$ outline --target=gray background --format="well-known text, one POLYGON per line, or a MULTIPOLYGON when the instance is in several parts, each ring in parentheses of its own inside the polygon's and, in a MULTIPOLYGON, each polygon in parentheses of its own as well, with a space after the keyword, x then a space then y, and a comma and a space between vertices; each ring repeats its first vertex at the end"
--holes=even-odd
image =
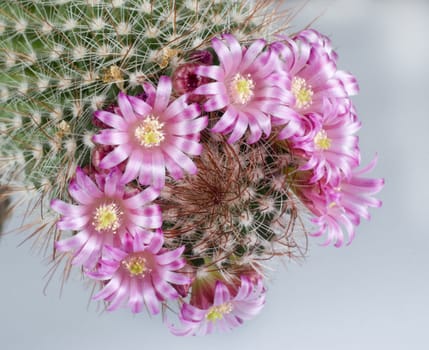
MULTIPOLYGON (((429 212, 428 159, 428 127, 429 1, 350 0, 324 1, 313 0, 293 19, 294 30, 300 29, 316 16, 323 14, 314 27, 330 36, 340 56, 340 67, 354 73, 359 79, 361 92, 355 101, 363 127, 359 133, 364 164, 378 152, 379 163, 373 176, 386 178, 386 185, 380 196, 385 203, 380 210, 372 210, 373 216, 371 223, 365 222, 359 227, 357 237, 350 247, 340 249, 319 247, 313 239, 309 255, 304 265, 290 264, 279 269, 270 283, 266 306, 260 316, 229 334, 200 338, 178 338, 169 334, 159 319, 142 314, 134 317, 127 311, 100 314, 93 305, 87 310, 89 294, 78 277, 72 277, 59 298, 59 279, 52 281, 45 297, 42 292, 46 281, 43 277, 47 270, 39 256, 31 252, 29 244, 16 248, 24 236, 9 235, 0 240, 0 349, 11 350, 20 349, 70 349, 91 350, 167 348, 174 349, 292 349, 330 350, 343 349, 428 349, 429 288, 427 251, 429 246, 428 223, 429 212)), ((291 6, 301 2, 293 1, 285 4, 291 6)), ((9 227, 17 226, 16 219, 9 227)))

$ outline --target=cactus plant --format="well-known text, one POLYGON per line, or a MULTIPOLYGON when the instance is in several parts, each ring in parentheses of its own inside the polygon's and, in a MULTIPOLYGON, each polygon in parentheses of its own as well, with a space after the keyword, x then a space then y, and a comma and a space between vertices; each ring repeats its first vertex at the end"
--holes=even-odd
POLYGON ((355 77, 337 69, 337 56, 328 38, 311 29, 291 36, 272 34, 285 29, 275 25, 282 15, 273 11, 273 1, 161 0, 5 1, 0 4, 0 123, 1 168, 0 185, 20 187, 36 195, 36 204, 42 208, 42 222, 33 234, 40 234, 52 254, 53 269, 66 260, 64 278, 74 264, 100 289, 93 299, 106 301, 108 311, 127 305, 136 314, 144 308, 154 315, 176 303, 181 327, 163 318, 174 335, 196 335, 231 329, 257 314, 265 303, 266 262, 279 255, 295 259, 305 256, 308 235, 326 236, 325 245, 343 246, 346 236, 350 244, 361 217, 369 218, 368 208, 382 205, 372 196, 382 188, 384 180, 362 178, 376 163, 358 171, 360 155, 356 133, 361 126, 350 97, 359 91, 355 77), (302 221, 308 215, 316 229, 308 232, 302 221))
POLYGON ((91 139, 94 128, 91 122, 92 113, 114 102, 118 90, 137 95, 143 81, 156 81, 161 74, 171 74, 172 70, 184 60, 191 51, 206 47, 212 37, 223 32, 231 32, 248 40, 254 35, 258 35, 267 30, 264 20, 264 10, 270 5, 266 2, 255 4, 247 2, 203 0, 169 1, 128 0, 78 1, 49 1, 7 0, 0 3, 0 99, 2 103, 0 117, 2 129, 1 148, 3 155, 8 162, 2 165, 3 183, 15 178, 23 171, 25 175, 19 179, 20 183, 50 197, 61 196, 76 167, 88 163, 90 150, 93 146, 91 139))

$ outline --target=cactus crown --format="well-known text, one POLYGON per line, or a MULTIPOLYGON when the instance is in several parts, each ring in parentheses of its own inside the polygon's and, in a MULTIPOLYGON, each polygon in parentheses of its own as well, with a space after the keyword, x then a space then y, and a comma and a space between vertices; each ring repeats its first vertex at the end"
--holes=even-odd
POLYGON ((269 8, 269 1, 247 2, 204 0, 159 1, 137 0, 87 0, 67 1, 7 0, 0 3, 0 120, 2 125, 0 144, 5 161, 2 165, 2 182, 9 182, 13 177, 21 185, 34 189, 51 197, 64 196, 65 188, 77 165, 87 164, 92 142, 93 127, 91 122, 92 112, 112 104, 119 90, 135 95, 141 91, 140 84, 144 81, 155 81, 163 74, 170 75, 173 69, 185 59, 190 51, 205 47, 212 37, 223 32, 230 32, 247 40, 267 30, 267 22, 264 10, 269 8))

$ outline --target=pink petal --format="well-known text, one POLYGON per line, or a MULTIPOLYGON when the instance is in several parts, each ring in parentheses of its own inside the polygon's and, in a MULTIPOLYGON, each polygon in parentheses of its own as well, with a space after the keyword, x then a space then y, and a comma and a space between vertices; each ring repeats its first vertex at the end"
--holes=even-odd
POLYGON ((160 310, 159 307, 159 302, 155 294, 152 284, 145 280, 144 279, 143 290, 143 297, 146 305, 152 315, 158 314, 160 310))
POLYGON ((133 123, 137 121, 137 119, 134 112, 131 104, 129 100, 128 101, 128 96, 123 93, 124 92, 119 92, 118 97, 118 104, 123 116, 126 120, 129 123, 133 123))
POLYGON ((224 68, 225 72, 230 72, 231 69, 233 65, 232 56, 229 50, 225 44, 219 39, 215 37, 212 41, 212 46, 216 53, 223 68, 224 68))
POLYGON ((152 178, 153 186, 159 189, 163 188, 165 184, 165 163, 163 154, 159 151, 152 153, 152 178))
POLYGON ((252 44, 247 50, 240 65, 240 69, 241 71, 245 71, 253 62, 257 56, 261 53, 266 44, 265 40, 261 39, 257 40, 255 40, 252 44))
POLYGON ((132 149, 130 145, 125 144, 117 147, 112 151, 105 156, 101 161, 99 165, 100 169, 110 169, 116 166, 122 162, 127 159, 132 149))
POLYGON ((106 196, 112 198, 116 196, 118 191, 117 189, 119 180, 120 180, 122 174, 119 173, 115 171, 111 171, 105 178, 104 192, 106 196))
POLYGON ((233 131, 228 139, 228 143, 231 144, 235 143, 238 140, 243 136, 247 129, 248 124, 248 120, 244 114, 239 112, 238 115, 233 131))
POLYGON ((188 157, 179 150, 173 146, 171 145, 167 145, 164 149, 164 150, 172 160, 173 160, 181 167, 187 172, 191 174, 196 174, 197 170, 197 168, 190 158, 188 157))
POLYGON ((247 299, 247 298, 250 294, 252 291, 252 285, 250 281, 247 277, 243 276, 241 278, 241 285, 236 296, 235 295, 234 300, 240 300, 247 299))
POLYGON ((80 188, 85 190, 85 192, 90 194, 92 196, 98 198, 102 198, 103 194, 98 187, 92 180, 88 175, 87 176, 79 166, 76 170, 76 181, 80 188))
POLYGON ((92 299, 95 300, 99 300, 108 298, 120 288, 122 282, 122 278, 116 277, 115 277, 107 283, 101 291, 94 295, 92 299))
POLYGON ((195 141, 180 137, 171 136, 169 142, 179 149, 185 153, 192 155, 200 155, 202 151, 203 147, 201 144, 195 141))
POLYGON ((217 122, 211 130, 213 132, 219 133, 223 133, 223 132, 234 124, 237 118, 238 114, 238 112, 233 107, 229 107, 218 122, 217 122))
POLYGON ((198 75, 204 76, 219 81, 223 81, 225 76, 224 71, 221 67, 217 66, 199 66, 195 68, 195 73, 198 75))
POLYGON ((141 117, 145 117, 151 113, 152 109, 152 107, 141 99, 133 96, 128 96, 128 98, 135 113, 136 113, 141 117))
POLYGON ((116 129, 103 129, 97 134, 93 136, 93 141, 96 143, 104 145, 120 145, 129 142, 129 137, 128 133, 115 130, 116 129))
POLYGON ((107 245, 105 245, 104 248, 105 252, 108 257, 117 261, 120 261, 124 259, 128 254, 120 249, 107 245))
POLYGON ((166 265, 178 259, 182 254, 185 248, 186 247, 182 246, 174 250, 168 251, 164 253, 157 256, 156 259, 159 265, 166 265))
POLYGON ((226 286, 222 283, 218 281, 219 282, 216 282, 215 292, 214 299, 214 305, 220 305, 230 301, 231 297, 229 292, 226 286))
POLYGON ((161 208, 157 205, 152 205, 144 208, 143 214, 139 215, 135 215, 130 213, 128 215, 129 219, 135 224, 141 227, 150 228, 157 228, 161 227, 162 223, 161 214, 161 208))
POLYGON ((200 86, 193 92, 194 94, 205 95, 209 95, 226 94, 227 92, 225 86, 223 82, 212 82, 200 86))
POLYGON ((160 192, 160 190, 156 189, 153 187, 149 187, 134 196, 127 199, 123 201, 125 206, 129 209, 136 209, 143 206, 148 203, 153 201, 154 200, 159 196, 160 192))
POLYGON ((84 245, 87 241, 89 237, 89 235, 87 231, 80 231, 79 233, 69 238, 58 241, 55 242, 55 249, 60 252, 72 251, 84 245))
POLYGON ((177 164, 177 163, 172 160, 167 154, 164 154, 165 162, 166 167, 170 175, 176 180, 183 178, 184 174, 182 170, 177 164))
POLYGON ((88 222, 89 220, 89 216, 76 216, 78 217, 73 217, 71 218, 67 217, 62 219, 57 222, 57 228, 60 230, 78 230, 85 226, 88 222))
POLYGON ((61 200, 57 199, 53 199, 50 204, 51 208, 62 215, 69 216, 79 216, 84 214, 86 210, 84 207, 69 204, 61 200))
POLYGON ((142 160, 142 155, 140 151, 138 150, 134 150, 129 157, 123 176, 122 175, 121 183, 126 184, 130 182, 138 177, 139 171, 142 165, 141 158, 142 160))
POLYGON ((122 281, 121 285, 117 290, 112 301, 110 303, 107 309, 109 311, 113 311, 119 308, 124 302, 128 295, 129 289, 129 279, 128 279, 124 277, 122 281))
POLYGON ((74 200, 80 203, 85 205, 89 205, 92 204, 95 198, 93 197, 88 193, 87 193, 80 189, 80 188, 75 181, 71 181, 69 185, 69 189, 68 189, 71 196, 74 200))
POLYGON ((181 285, 189 284, 191 281, 190 277, 189 277, 183 273, 178 273, 170 271, 166 271, 163 275, 164 280, 165 280, 171 283, 181 285))
POLYGON ((153 253, 153 254, 157 254, 159 252, 163 245, 164 241, 162 231, 159 229, 158 229, 152 238, 150 242, 147 247, 147 250, 153 253))
POLYGON ((131 279, 130 284, 130 293, 129 302, 128 304, 131 309, 132 313, 137 313, 141 312, 143 304, 143 283, 139 280, 135 279, 131 279))
MULTIPOLYGON (((188 95, 184 94, 172 101, 164 111, 163 110, 162 116, 162 120, 165 121, 172 119, 173 119, 179 115, 181 120, 182 119, 182 115, 190 107, 195 110, 191 113, 196 113, 195 107, 196 109, 195 104, 189 105, 187 104, 188 95)), ((197 115, 199 115, 200 111, 198 107, 198 111, 197 115)))
POLYGON ((204 104, 204 110, 208 112, 216 111, 221 109, 226 106, 230 102, 226 93, 220 93, 222 94, 215 95, 209 98, 204 104))
POLYGON ((100 120, 104 123, 113 128, 117 129, 121 131, 126 131, 127 129, 127 125, 123 119, 119 116, 113 113, 108 112, 106 111, 101 110, 94 112, 95 117, 100 120))
POLYGON ((228 34, 224 34, 223 37, 227 42, 230 50, 230 56, 232 61, 232 65, 230 69, 234 71, 238 69, 239 66, 241 66, 242 56, 242 52, 243 52, 242 48, 239 43, 235 38, 233 35, 228 34))
POLYGON ((147 95, 146 102, 148 105, 153 106, 155 102, 156 96, 156 91, 153 85, 145 82, 144 84, 143 82, 143 87, 146 94, 147 95))
POLYGON ((156 92, 156 96, 154 108, 154 112, 156 113, 160 113, 160 112, 165 110, 168 104, 170 98, 172 87, 171 79, 169 77, 165 76, 161 76, 159 80, 156 92))
POLYGON ((152 274, 152 282, 157 292, 161 295, 164 300, 176 299, 179 295, 177 291, 169 284, 165 282, 163 278, 162 278, 157 274, 152 274))
POLYGON ((98 255, 101 250, 102 246, 101 242, 103 238, 97 234, 92 234, 89 238, 85 244, 75 255, 72 261, 72 265, 84 265, 88 267, 92 267, 93 266, 92 262, 96 262, 92 259, 98 255))
POLYGON ((197 133, 201 131, 205 128, 207 127, 208 121, 207 117, 202 117, 197 119, 191 120, 187 120, 172 124, 171 129, 173 134, 176 135, 180 135, 178 136, 193 134, 197 133))
POLYGON ((186 303, 184 303, 181 308, 181 314, 184 319, 194 322, 199 322, 203 321, 204 317, 205 317, 207 310, 203 310, 186 303))
POLYGON ((142 156, 141 167, 139 173, 139 183, 142 185, 150 185, 152 181, 152 169, 151 171, 152 165, 152 156, 150 152, 143 152, 142 156))

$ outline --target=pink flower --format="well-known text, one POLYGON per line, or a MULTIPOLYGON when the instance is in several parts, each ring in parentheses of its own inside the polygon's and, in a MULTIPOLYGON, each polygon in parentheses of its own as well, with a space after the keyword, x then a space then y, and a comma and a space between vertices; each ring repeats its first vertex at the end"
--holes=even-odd
POLYGON ((56 249, 61 252, 72 251, 74 256, 72 263, 89 267, 94 266, 101 255, 104 244, 117 245, 125 236, 126 231, 133 235, 141 234, 148 239, 154 234, 151 230, 162 226, 161 210, 158 205, 150 204, 159 194, 159 190, 149 187, 136 194, 128 191, 132 190, 120 183, 121 173, 118 169, 114 169, 107 175, 97 174, 95 183, 81 169, 77 169, 75 179, 70 182, 69 189, 70 196, 79 204, 75 206, 57 199, 51 201, 51 208, 63 216, 57 223, 57 229, 62 230, 70 230, 78 232, 70 238, 55 242, 56 249))
POLYGON ((207 96, 207 100, 204 104, 204 109, 209 112, 214 111, 220 111, 224 112, 222 116, 212 129, 213 132, 226 134, 231 133, 227 142, 233 143, 240 139, 249 127, 250 133, 247 143, 255 143, 260 139, 263 133, 268 137, 271 132, 271 116, 277 117, 279 124, 288 124, 288 134, 292 135, 300 129, 299 116, 287 106, 293 103, 294 99, 291 92, 284 88, 291 85, 288 75, 280 69, 280 62, 276 54, 269 51, 264 51, 266 44, 264 40, 255 40, 249 48, 242 48, 237 40, 231 35, 224 35, 222 40, 216 38, 212 40, 212 45, 220 61, 220 66, 201 66, 196 69, 196 73, 204 77, 210 78, 216 81, 198 87, 193 93, 207 96))
POLYGON ((237 291, 233 295, 224 283, 217 281, 215 285, 214 296, 212 303, 205 308, 200 308, 190 304, 184 303, 181 308, 179 316, 182 327, 179 329, 171 325, 169 327, 173 334, 182 336, 187 335, 204 335, 212 333, 217 329, 222 332, 228 331, 242 324, 244 320, 249 320, 258 314, 263 308, 265 301, 265 290, 260 277, 254 285, 249 278, 245 276, 241 276, 241 284, 237 291))
POLYGON ((292 80, 291 85, 291 90, 294 96, 293 108, 301 114, 316 113, 322 113, 323 109, 324 99, 329 99, 334 100, 341 105, 348 104, 348 97, 357 94, 359 88, 355 77, 348 73, 337 69, 336 63, 337 55, 332 49, 329 39, 314 30, 304 30, 292 39, 285 37, 283 41, 276 42, 271 45, 271 49, 275 52, 277 52, 283 63, 283 69, 290 74, 292 80))
POLYGON ((353 109, 345 114, 341 115, 337 104, 332 104, 326 99, 323 110, 323 115, 313 114, 303 117, 310 125, 307 129, 307 133, 302 137, 292 137, 290 143, 293 148, 298 148, 304 150, 306 154, 307 162, 300 167, 299 170, 306 170, 313 169, 313 177, 309 180, 313 183, 323 178, 327 182, 329 182, 336 186, 345 175, 348 179, 351 175, 352 168, 358 166, 360 161, 360 152, 358 146, 358 138, 355 134, 360 128, 361 124, 357 119, 357 117, 353 109))
POLYGON ((304 202, 315 216, 311 221, 317 226, 317 230, 309 235, 316 236, 327 235, 326 239, 323 245, 328 245, 332 243, 337 247, 343 246, 344 240, 344 235, 348 235, 348 240, 347 245, 351 243, 355 235, 355 227, 360 224, 360 218, 370 219, 368 207, 380 207, 382 202, 372 197, 381 190, 384 185, 384 179, 371 179, 360 176, 372 170, 377 162, 375 158, 368 166, 360 170, 354 168, 349 179, 343 178, 337 187, 323 181, 321 181, 311 186, 303 185, 298 191, 299 195, 304 197, 304 202))
POLYGON ((104 111, 95 111, 95 117, 112 128, 102 130, 93 137, 94 142, 105 145, 115 145, 115 149, 101 160, 99 167, 103 169, 111 169, 127 159, 127 164, 121 182, 127 183, 137 178, 141 185, 153 185, 161 189, 165 182, 165 167, 175 179, 183 178, 183 170, 191 174, 197 173, 197 168, 188 155, 199 155, 203 149, 199 141, 199 134, 207 125, 207 117, 200 117, 200 109, 198 104, 186 104, 187 95, 183 95, 170 103, 172 85, 169 77, 162 76, 156 90, 151 84, 143 84, 147 97, 146 102, 139 98, 119 93, 116 113, 104 111))
POLYGON ((106 281, 104 288, 92 298, 96 300, 105 300, 109 302, 108 311, 115 310, 125 304, 135 313, 141 312, 144 303, 151 314, 158 314, 160 310, 160 302, 166 301, 178 298, 179 294, 171 284, 184 285, 190 282, 187 276, 177 271, 186 265, 186 261, 181 256, 184 250, 184 246, 173 250, 163 248, 164 241, 162 231, 158 230, 146 246, 144 236, 137 234, 133 237, 126 233, 123 245, 119 248, 106 246, 104 256, 100 261, 95 271, 86 271, 87 275, 95 279, 106 281))

